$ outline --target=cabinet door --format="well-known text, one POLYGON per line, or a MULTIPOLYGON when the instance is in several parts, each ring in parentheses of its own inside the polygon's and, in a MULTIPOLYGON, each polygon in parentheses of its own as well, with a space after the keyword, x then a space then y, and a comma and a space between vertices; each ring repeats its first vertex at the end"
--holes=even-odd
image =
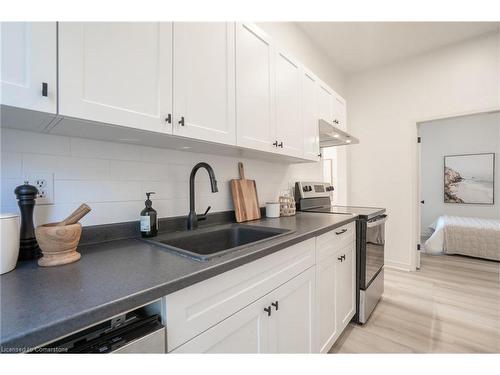
POLYGON ((333 253, 330 256, 317 264, 316 269, 316 330, 319 344, 318 351, 322 353, 327 353, 334 343, 337 337, 336 312, 336 299, 335 270, 337 260, 333 253))
POLYGON ((57 92, 56 72, 57 66, 56 62, 57 56, 56 48, 57 38, 57 26, 55 22, 1 22, 1 102, 6 105, 56 114, 57 92))
POLYGON ((335 94, 333 100, 333 111, 334 109, 333 119, 335 126, 345 131, 347 130, 346 117, 346 103, 344 99, 340 96, 337 94, 335 94))
POLYGON ((303 157, 304 144, 303 135, 303 128, 301 118, 301 67, 299 63, 283 51, 276 52, 275 62, 276 96, 276 133, 274 138, 278 141, 279 146, 278 151, 284 154, 297 157, 303 157))
POLYGON ((315 268, 312 267, 281 286, 269 295, 270 306, 272 310, 271 317, 271 323, 269 328, 270 352, 275 353, 311 353, 314 349, 314 329, 313 325, 314 317, 315 285, 315 268), (272 303, 277 303, 277 305, 272 305, 272 303))
POLYGON ((337 328, 341 332, 351 319, 355 312, 356 299, 355 292, 356 284, 355 280, 356 272, 355 247, 355 243, 351 243, 336 252, 335 260, 336 260, 335 278, 336 294, 336 304, 337 328))
POLYGON ((319 82, 318 89, 318 106, 319 118, 329 122, 333 122, 334 112, 333 91, 325 84, 323 82, 319 82))
POLYGON ((171 352, 174 353, 264 353, 268 352, 269 338, 269 328, 270 318, 264 310, 267 301, 263 298, 255 302, 226 319, 171 352))
POLYGON ((236 100, 237 144, 244 147, 266 151, 274 151, 275 147, 271 144, 275 141, 273 137, 275 130, 274 101, 275 96, 274 63, 274 49, 270 38, 264 33, 253 25, 244 23, 236 23, 236 100))
POLYGON ((335 124, 335 126, 343 130, 347 130, 346 104, 344 98, 337 94, 334 94, 333 101, 333 121, 335 124))
POLYGON ((301 105, 304 146, 304 157, 310 160, 317 161, 319 158, 319 130, 318 99, 318 85, 316 77, 311 73, 305 70, 302 73, 301 105))
POLYGON ((172 23, 134 22, 89 22, 77 23, 60 23, 59 34, 59 62, 60 114, 69 116, 157 132, 172 132, 172 126, 165 120, 172 109, 172 23))
POLYGON ((235 106, 235 23, 213 22, 206 23, 198 22, 174 23, 173 32, 174 130, 174 134, 182 136, 234 145, 236 141, 235 106))

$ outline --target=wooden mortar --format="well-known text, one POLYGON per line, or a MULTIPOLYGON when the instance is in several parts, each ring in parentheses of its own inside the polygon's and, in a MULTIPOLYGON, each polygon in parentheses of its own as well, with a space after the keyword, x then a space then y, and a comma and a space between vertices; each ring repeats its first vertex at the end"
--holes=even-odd
POLYGON ((59 223, 51 223, 39 226, 38 226, 35 231, 36 238, 44 256, 38 260, 38 265, 46 267, 62 265, 74 262, 80 259, 81 254, 76 251, 82 232, 82 227, 80 223, 71 224, 62 226, 56 224, 59 223))

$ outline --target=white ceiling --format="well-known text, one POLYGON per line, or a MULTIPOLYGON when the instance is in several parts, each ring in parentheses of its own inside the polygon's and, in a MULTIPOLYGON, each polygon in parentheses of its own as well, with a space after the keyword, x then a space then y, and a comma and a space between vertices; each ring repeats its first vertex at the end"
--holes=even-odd
POLYGON ((350 73, 386 64, 398 60, 434 50, 446 45, 458 42, 500 29, 500 22, 297 22, 298 26, 327 54, 338 67, 346 72, 350 73))

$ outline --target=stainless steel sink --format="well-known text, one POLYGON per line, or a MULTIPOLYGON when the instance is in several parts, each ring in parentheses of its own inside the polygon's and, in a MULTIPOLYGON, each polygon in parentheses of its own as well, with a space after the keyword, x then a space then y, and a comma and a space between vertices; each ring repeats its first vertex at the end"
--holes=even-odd
POLYGON ((214 257, 220 256, 266 240, 286 235, 292 233, 292 230, 259 226, 236 224, 231 224, 227 225, 222 225, 190 231, 165 234, 160 235, 153 239, 146 239, 145 241, 161 246, 169 250, 200 260, 208 260, 214 257))

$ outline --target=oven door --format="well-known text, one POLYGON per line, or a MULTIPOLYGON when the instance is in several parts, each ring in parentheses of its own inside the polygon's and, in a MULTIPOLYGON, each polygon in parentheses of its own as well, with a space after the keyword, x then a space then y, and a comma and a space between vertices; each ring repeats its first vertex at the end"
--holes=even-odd
POLYGON ((361 270, 361 281, 360 285, 361 289, 367 289, 375 277, 380 271, 384 264, 385 231, 385 223, 387 219, 387 215, 380 215, 366 222, 366 227, 365 236, 363 236, 364 244, 360 245, 365 247, 364 252, 364 259, 361 260, 364 265, 361 270))

